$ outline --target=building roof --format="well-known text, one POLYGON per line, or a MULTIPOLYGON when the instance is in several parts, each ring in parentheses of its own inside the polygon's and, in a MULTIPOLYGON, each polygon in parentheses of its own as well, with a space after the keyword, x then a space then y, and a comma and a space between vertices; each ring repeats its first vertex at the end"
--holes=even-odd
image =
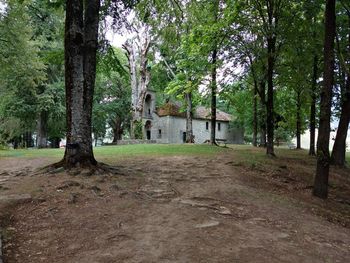
MULTIPOLYGON (((180 106, 173 103, 168 102, 162 106, 157 109, 157 113, 159 117, 168 116, 175 116, 179 117, 186 118, 186 112, 181 112, 181 108, 180 106)), ((211 109, 203 106, 198 106, 195 110, 193 117, 195 119, 199 119, 210 120, 211 116, 211 109)), ((229 114, 218 109, 216 111, 216 120, 219 121, 231 121, 233 117, 229 114)))

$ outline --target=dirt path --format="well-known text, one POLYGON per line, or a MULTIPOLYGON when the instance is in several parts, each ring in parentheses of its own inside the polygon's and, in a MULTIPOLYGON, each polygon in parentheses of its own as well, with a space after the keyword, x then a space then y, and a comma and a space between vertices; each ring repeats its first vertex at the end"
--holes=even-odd
MULTIPOLYGON (((15 176, 2 185, 9 189, 0 191, 0 195, 30 193, 33 197, 33 201, 18 205, 12 212, 12 218, 6 229, 5 263, 18 262, 165 262, 342 262, 349 262, 350 254, 350 229, 330 222, 323 218, 315 215, 313 205, 296 199, 268 191, 263 187, 247 183, 245 170, 232 165, 232 156, 221 154, 212 158, 188 157, 140 158, 123 162, 119 165, 124 176, 93 176, 89 177, 61 174, 26 176, 15 176)), ((27 164, 22 166, 30 170, 39 163, 27 164)))

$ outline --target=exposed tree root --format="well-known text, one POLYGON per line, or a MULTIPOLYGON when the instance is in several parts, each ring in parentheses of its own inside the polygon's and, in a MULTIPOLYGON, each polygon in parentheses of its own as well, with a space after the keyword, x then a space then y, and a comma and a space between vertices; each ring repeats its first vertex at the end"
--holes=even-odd
POLYGON ((58 173, 65 172, 71 175, 82 175, 86 176, 101 175, 126 175, 117 167, 113 166, 100 162, 95 163, 97 164, 86 163, 82 164, 78 163, 74 166, 67 166, 67 164, 63 161, 65 160, 62 160, 58 162, 44 167, 39 169, 37 173, 45 173, 54 174, 58 173))

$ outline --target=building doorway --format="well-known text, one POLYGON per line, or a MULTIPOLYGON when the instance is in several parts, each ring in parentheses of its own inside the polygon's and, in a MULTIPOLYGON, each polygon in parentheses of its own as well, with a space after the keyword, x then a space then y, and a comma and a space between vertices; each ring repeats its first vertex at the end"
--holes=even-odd
POLYGON ((145 125, 146 137, 147 140, 151 140, 151 128, 152 126, 151 121, 147 120, 149 121, 146 121, 145 125))
POLYGON ((182 137, 183 140, 183 143, 186 143, 186 132, 183 132, 183 137, 182 135, 183 139, 182 137))

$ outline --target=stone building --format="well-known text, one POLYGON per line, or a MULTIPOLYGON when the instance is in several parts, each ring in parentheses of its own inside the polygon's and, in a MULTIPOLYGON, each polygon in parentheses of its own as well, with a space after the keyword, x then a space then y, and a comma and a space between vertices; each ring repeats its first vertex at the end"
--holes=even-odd
MULTIPOLYGON (((159 143, 184 143, 186 138, 186 114, 180 111, 180 106, 173 103, 169 103, 157 108, 155 104, 156 95, 153 91, 148 91, 145 97, 144 109, 142 118, 143 126, 143 137, 148 140, 153 140, 159 143)), ((233 119, 231 115, 217 109, 216 139, 226 140, 227 143, 244 144, 244 134, 243 129, 231 127, 230 122, 233 119)), ((193 115, 193 131, 195 143, 203 143, 209 140, 211 128, 210 121, 210 110, 202 106, 198 106, 193 115)))

